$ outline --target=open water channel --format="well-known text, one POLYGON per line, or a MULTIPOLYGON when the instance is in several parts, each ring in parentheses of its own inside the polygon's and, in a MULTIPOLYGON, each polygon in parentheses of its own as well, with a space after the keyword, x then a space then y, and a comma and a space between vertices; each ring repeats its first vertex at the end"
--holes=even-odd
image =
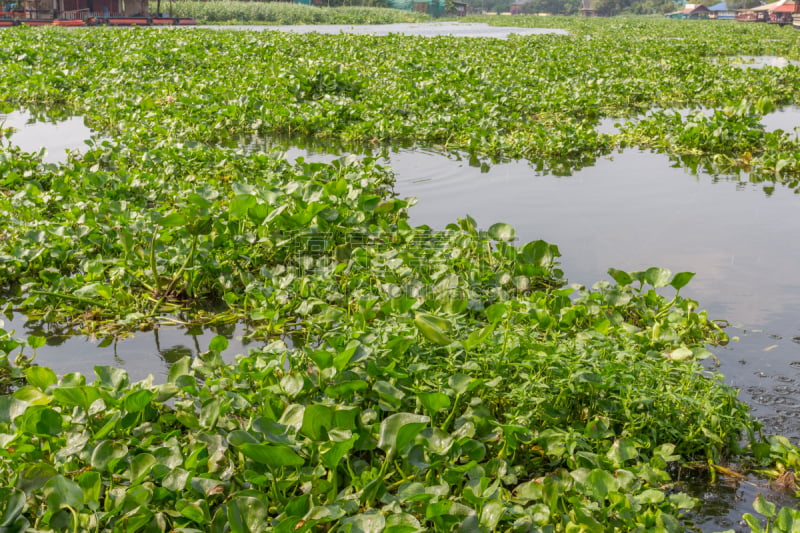
MULTIPOLYGON (((411 222, 438 228, 470 214, 484 229, 498 220, 515 225, 520 242, 543 239, 560 246, 563 267, 569 282, 586 285, 608 278, 606 269, 639 270, 654 266, 698 273, 683 293, 699 301, 712 318, 729 322, 728 334, 738 340, 714 350, 721 361, 720 371, 765 425, 765 432, 784 434, 797 443, 800 439, 800 274, 800 196, 779 185, 749 183, 746 176, 715 176, 687 170, 661 155, 631 149, 599 159, 594 165, 561 177, 539 172, 528 162, 520 161, 484 166, 471 166, 469 158, 422 149, 403 149, 384 153, 381 160, 396 171, 396 195, 420 199, 410 212, 411 222)), ((38 350, 36 361, 61 373, 79 371, 91 375, 94 364, 124 366, 135 380, 150 374, 164 380, 171 361, 205 350, 215 333, 231 338, 227 357, 247 351, 245 332, 238 324, 212 330, 165 328, 103 346, 99 340, 67 336, 46 324, 28 323, 22 316, 0 318, 19 335, 49 333, 49 343, 38 350)), ((47 147, 47 162, 63 161, 66 150, 78 150, 91 133, 79 118, 47 123, 34 120, 24 112, 0 115, 0 122, 17 130, 9 140, 30 152, 47 147)), ((742 512, 750 512, 756 492, 770 492, 765 482, 724 480, 697 488, 696 495, 706 500, 698 522, 703 530, 744 529, 737 521, 742 512)), ((269 140, 250 142, 246 149, 284 152, 285 157, 329 161, 343 154, 337 151, 301 149, 269 140)), ((764 126, 791 131, 800 127, 800 109, 789 108, 765 117, 764 126)), ((779 505, 796 505, 795 501, 772 494, 779 505)), ((600 126, 613 129, 613 120, 600 126)))

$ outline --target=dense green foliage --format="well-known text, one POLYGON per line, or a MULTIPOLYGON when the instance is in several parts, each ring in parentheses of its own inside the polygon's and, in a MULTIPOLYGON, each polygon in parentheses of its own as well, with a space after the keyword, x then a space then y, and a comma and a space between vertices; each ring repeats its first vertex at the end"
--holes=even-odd
MULTIPOLYGON (((183 1, 172 4, 172 13, 176 16, 192 17, 202 24, 384 24, 428 21, 430 17, 424 14, 404 11, 384 7, 360 6, 321 7, 281 2, 258 2, 227 0, 215 1, 183 1)), ((150 10, 155 11, 155 3, 150 10)))
POLYGON ((524 157, 562 173, 590 162, 618 146, 652 147, 674 155, 701 155, 728 172, 742 167, 790 181, 800 173, 799 151, 793 134, 764 132, 757 122, 759 114, 776 106, 796 103, 800 71, 797 67, 746 69, 719 63, 717 59, 741 54, 797 57, 797 33, 774 26, 676 21, 554 19, 517 18, 518 23, 566 25, 573 35, 500 40, 308 35, 209 32, 197 29, 157 34, 134 30, 125 35, 103 31, 86 34, 16 30, 5 32, 0 82, 9 102, 58 103, 88 114, 97 128, 121 130, 142 122, 177 139, 218 142, 251 132, 302 135, 353 143, 416 142, 466 150, 492 157, 524 157), (635 117, 650 110, 688 108, 731 109, 714 116, 676 122, 663 115, 624 128, 621 136, 598 134, 594 128, 602 117, 635 117), (30 75, 34 66, 44 74, 30 75))
MULTIPOLYGON (((542 241, 516 244, 514 229, 500 222, 482 230, 468 216, 439 231, 409 225, 407 211, 415 201, 394 197, 392 172, 370 159, 343 158, 331 164, 307 163, 237 149, 239 136, 281 134, 368 146, 399 142, 463 149, 483 157, 526 157, 539 167, 566 173, 618 147, 642 145, 719 168, 752 167, 754 179, 770 179, 795 187, 800 163, 795 139, 762 131, 757 117, 773 106, 795 102, 800 68, 742 70, 711 59, 738 54, 796 56, 796 36, 772 27, 547 19, 569 25, 571 36, 512 37, 508 40, 334 36, 190 30, 14 28, 0 32, 0 90, 6 106, 79 112, 100 134, 64 164, 48 164, 3 142, 0 148, 0 277, 7 300, 5 309, 111 336, 172 323, 244 319, 264 345, 228 364, 221 360, 225 339, 213 340, 206 355, 173 364, 166 384, 130 383, 123 370, 98 366, 95 381, 31 364, 44 339, 0 330, 0 380, 10 389, 0 399, 0 527, 8 531, 278 531, 684 531, 696 504, 670 477, 679 464, 694 459, 715 465, 741 453, 770 466, 772 476, 800 466, 800 452, 784 438, 760 439, 758 424, 719 375, 700 364, 726 336, 681 290, 694 275, 653 268, 639 272, 608 271, 613 281, 568 289, 556 246, 542 241), (595 132, 599 118, 643 115, 614 136, 595 132), (719 108, 712 114, 671 113, 684 105, 719 108)), ((774 509, 761 497, 755 509, 770 520, 772 531, 790 531, 800 512, 774 509)))

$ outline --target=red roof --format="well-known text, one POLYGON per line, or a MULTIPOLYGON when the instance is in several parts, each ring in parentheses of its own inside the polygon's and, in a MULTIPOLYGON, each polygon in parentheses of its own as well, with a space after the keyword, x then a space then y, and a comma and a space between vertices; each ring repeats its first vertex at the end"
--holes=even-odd
POLYGON ((771 12, 786 12, 791 13, 798 12, 797 8, 800 7, 796 4, 785 4, 771 9, 771 12))

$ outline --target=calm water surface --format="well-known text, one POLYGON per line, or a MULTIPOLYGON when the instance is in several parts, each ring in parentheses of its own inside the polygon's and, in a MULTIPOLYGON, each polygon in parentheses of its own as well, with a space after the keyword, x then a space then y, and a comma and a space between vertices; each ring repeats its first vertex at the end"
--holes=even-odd
POLYGON ((66 161, 68 152, 81 150, 86 147, 85 141, 91 137, 92 131, 84 124, 84 120, 80 117, 71 117, 55 118, 48 121, 39 120, 26 111, 15 111, 7 114, 0 114, 0 126, 6 128, 10 127, 16 130, 10 137, 10 142, 28 152, 37 152, 42 148, 46 148, 46 153, 43 158, 44 162, 57 163, 66 161))

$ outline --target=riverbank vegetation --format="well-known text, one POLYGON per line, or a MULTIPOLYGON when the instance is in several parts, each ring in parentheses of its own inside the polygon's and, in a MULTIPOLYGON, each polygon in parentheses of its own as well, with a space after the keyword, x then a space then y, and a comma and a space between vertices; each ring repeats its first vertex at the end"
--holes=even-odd
MULTIPOLYGON (((256 2, 229 0, 216 1, 183 1, 172 4, 173 16, 190 17, 194 18, 201 24, 274 24, 279 25, 302 24, 386 24, 431 21, 430 16, 420 13, 375 6, 344 5, 335 7, 306 5, 280 2, 256 2)), ((150 10, 155 11, 156 7, 154 3, 150 10)))
MULTIPOLYGON (((555 243, 516 243, 514 229, 502 222, 480 229, 468 215, 445 228, 412 227, 407 220, 415 200, 394 195, 392 171, 368 156, 321 164, 244 150, 242 138, 278 135, 340 143, 368 153, 394 142, 469 153, 478 161, 524 156, 538 169, 565 174, 623 147, 653 148, 679 158, 694 156, 712 169, 751 170, 745 177, 794 188, 800 168, 796 137, 762 129, 758 117, 775 106, 796 103, 799 68, 740 69, 713 59, 743 54, 797 57, 795 34, 763 25, 677 24, 671 21, 549 21, 568 25, 570 35, 477 39, 302 35, 204 30, 11 28, 0 32, 0 86, 4 107, 79 114, 98 132, 84 151, 57 165, 3 142, 0 158, 0 266, 5 311, 73 326, 106 339, 167 325, 242 320, 262 345, 230 363, 221 359, 225 338, 215 337, 204 355, 172 364, 166 383, 132 383, 121 368, 98 367, 94 378, 37 367, 34 353, 46 339, 0 331, 0 378, 8 388, 0 400, 0 526, 8 529, 134 531, 495 531, 685 531, 701 503, 684 492, 681 479, 701 464, 710 472, 731 471, 729 461, 768 466, 775 478, 800 466, 799 449, 781 437, 765 438, 746 407, 715 371, 709 346, 728 342, 724 330, 681 291, 694 275, 655 267, 634 273, 610 269, 610 279, 588 287, 569 287, 555 243), (597 132, 602 117, 623 121, 619 134, 597 132), (688 107, 719 109, 711 114, 671 112, 688 107)), ((779 510, 760 497, 754 509, 770 520, 772 531, 791 531, 800 514, 789 507, 779 510)))

